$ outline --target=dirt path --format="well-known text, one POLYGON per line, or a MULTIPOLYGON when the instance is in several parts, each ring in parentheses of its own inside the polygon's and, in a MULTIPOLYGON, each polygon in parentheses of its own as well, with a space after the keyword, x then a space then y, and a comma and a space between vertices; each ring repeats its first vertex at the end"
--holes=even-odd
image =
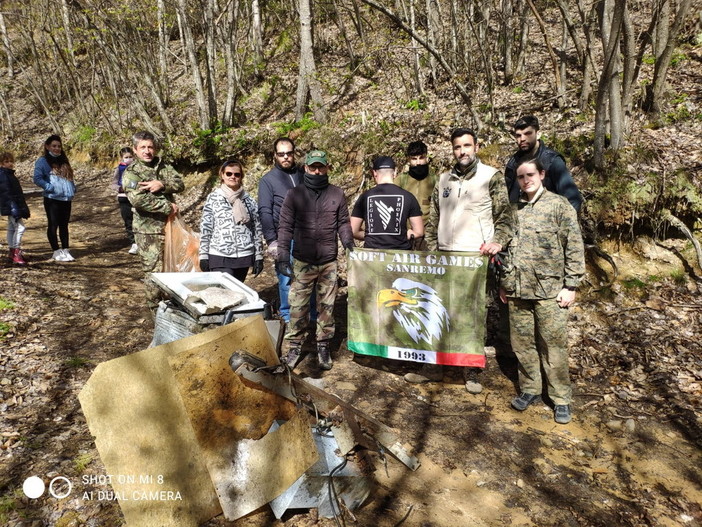
MULTIPOLYGON (((332 371, 322 374, 309 358, 301 364, 300 371, 312 377, 323 377, 329 390, 389 425, 401 429, 404 441, 418 452, 423 466, 413 474, 391 459, 386 471, 378 461, 377 487, 371 501, 356 514, 358 526, 394 526, 412 509, 403 526, 591 525, 702 525, 702 500, 700 400, 702 369, 699 326, 702 304, 696 291, 664 282, 651 295, 592 295, 575 310, 570 336, 573 347, 571 367, 576 390, 575 419, 568 427, 554 424, 551 409, 540 404, 521 414, 508 409, 514 390, 515 363, 507 358, 490 358, 483 395, 470 396, 463 389, 458 371, 448 371, 446 383, 418 386, 403 383, 404 364, 353 356, 341 345, 332 371)), ((152 337, 152 322, 143 302, 138 257, 128 255, 116 203, 107 190, 108 173, 82 173, 71 226, 73 263, 51 263, 40 196, 29 199, 32 215, 24 244, 33 261, 27 269, 0 264, 0 297, 14 305, 0 312, 0 320, 11 327, 0 343, 0 526, 116 526, 124 523, 115 501, 82 500, 81 474, 105 474, 76 397, 97 363, 145 348, 152 337), (76 487, 67 498, 26 499, 21 489, 24 479, 35 474, 47 481, 58 475, 67 477, 76 487)), ((278 523, 264 510, 233 524, 216 517, 207 526, 314 525, 312 517, 302 510, 278 523)), ((269 261, 263 276, 247 282, 271 300, 274 280, 269 261)), ((345 313, 341 296, 337 315, 343 333, 345 313)), ((318 525, 333 526, 333 520, 320 520, 318 525)))

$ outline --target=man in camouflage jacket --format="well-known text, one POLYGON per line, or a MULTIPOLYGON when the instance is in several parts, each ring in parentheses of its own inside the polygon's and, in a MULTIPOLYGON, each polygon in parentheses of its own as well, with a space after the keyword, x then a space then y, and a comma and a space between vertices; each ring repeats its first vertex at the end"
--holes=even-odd
POLYGON ((521 394, 511 402, 514 409, 523 411, 540 397, 542 390, 541 368, 545 373, 549 396, 555 406, 555 421, 562 424, 570 422, 572 397, 568 366, 567 330, 568 308, 574 302, 576 289, 585 272, 584 246, 575 210, 566 198, 546 190, 542 183, 546 174, 537 158, 523 161, 516 169, 516 175, 522 192, 519 202, 513 205, 517 210, 518 227, 509 249, 500 295, 503 302, 508 303, 512 347, 519 361, 519 382, 521 394))
POLYGON ((164 228, 169 216, 178 212, 178 208, 175 202, 174 194, 184 191, 183 179, 173 167, 157 156, 158 148, 155 138, 151 133, 143 131, 135 134, 133 140, 136 161, 127 167, 123 175, 123 187, 134 211, 133 229, 142 262, 142 269, 145 274, 145 284, 147 303, 152 310, 156 309, 161 295, 159 289, 149 278, 150 273, 162 271, 163 264, 164 228))

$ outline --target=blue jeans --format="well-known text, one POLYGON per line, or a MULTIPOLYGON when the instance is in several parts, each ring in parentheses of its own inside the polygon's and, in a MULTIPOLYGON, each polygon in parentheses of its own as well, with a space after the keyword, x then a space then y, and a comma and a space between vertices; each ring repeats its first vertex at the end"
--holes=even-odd
MULTIPOLYGON (((278 280, 278 287, 280 303, 279 306, 279 314, 287 324, 290 320, 290 306, 288 298, 292 279, 289 277, 276 272, 278 280)), ((310 305, 310 317, 311 321, 316 321, 318 317, 318 313, 316 307, 316 295, 312 293, 310 305)), ((291 268, 294 265, 292 255, 293 242, 291 242, 290 257, 291 268)))

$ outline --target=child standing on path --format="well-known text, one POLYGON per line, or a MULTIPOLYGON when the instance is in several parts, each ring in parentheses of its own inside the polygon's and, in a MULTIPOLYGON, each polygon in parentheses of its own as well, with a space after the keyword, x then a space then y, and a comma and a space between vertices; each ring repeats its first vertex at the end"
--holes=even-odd
POLYGON ((122 178, 124 171, 134 160, 134 154, 131 147, 125 147, 120 150, 121 160, 119 164, 115 169, 112 187, 117 193, 117 197, 120 209, 121 216, 124 222, 127 237, 131 245, 129 250, 129 254, 138 254, 138 247, 135 241, 132 227, 133 217, 132 205, 129 201, 122 185, 122 178))
POLYGON ((14 156, 8 152, 1 152, 0 157, 0 215, 8 216, 7 237, 9 248, 9 258, 12 264, 27 265, 21 251, 21 242, 25 229, 23 220, 30 218, 30 213, 24 197, 23 190, 14 172, 14 156))

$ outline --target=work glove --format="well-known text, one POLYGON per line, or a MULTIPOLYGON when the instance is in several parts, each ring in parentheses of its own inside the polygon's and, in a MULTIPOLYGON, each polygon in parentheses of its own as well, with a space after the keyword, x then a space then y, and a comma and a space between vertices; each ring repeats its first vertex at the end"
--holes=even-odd
POLYGON ((200 259, 199 262, 200 268, 202 272, 209 272, 210 269, 209 264, 209 260, 207 259, 200 259))
POLYGON ((507 258, 508 251, 504 250, 490 257, 489 262, 489 269, 493 270, 497 275, 501 275, 504 271, 505 267, 505 262, 507 258))
POLYGON ((267 252, 275 261, 277 259, 278 251, 277 246, 278 248, 278 243, 277 241, 273 241, 268 245, 267 252))
POLYGON ((264 266, 263 260, 255 260, 253 267, 253 271, 254 277, 258 276, 263 270, 264 266))
POLYGON ((345 247, 349 252, 353 252, 355 248, 355 244, 352 242, 350 242, 346 244, 345 247))
POLYGON ((293 277, 293 271, 291 265, 289 261, 276 261, 275 266, 276 272, 285 276, 289 277, 293 277))

